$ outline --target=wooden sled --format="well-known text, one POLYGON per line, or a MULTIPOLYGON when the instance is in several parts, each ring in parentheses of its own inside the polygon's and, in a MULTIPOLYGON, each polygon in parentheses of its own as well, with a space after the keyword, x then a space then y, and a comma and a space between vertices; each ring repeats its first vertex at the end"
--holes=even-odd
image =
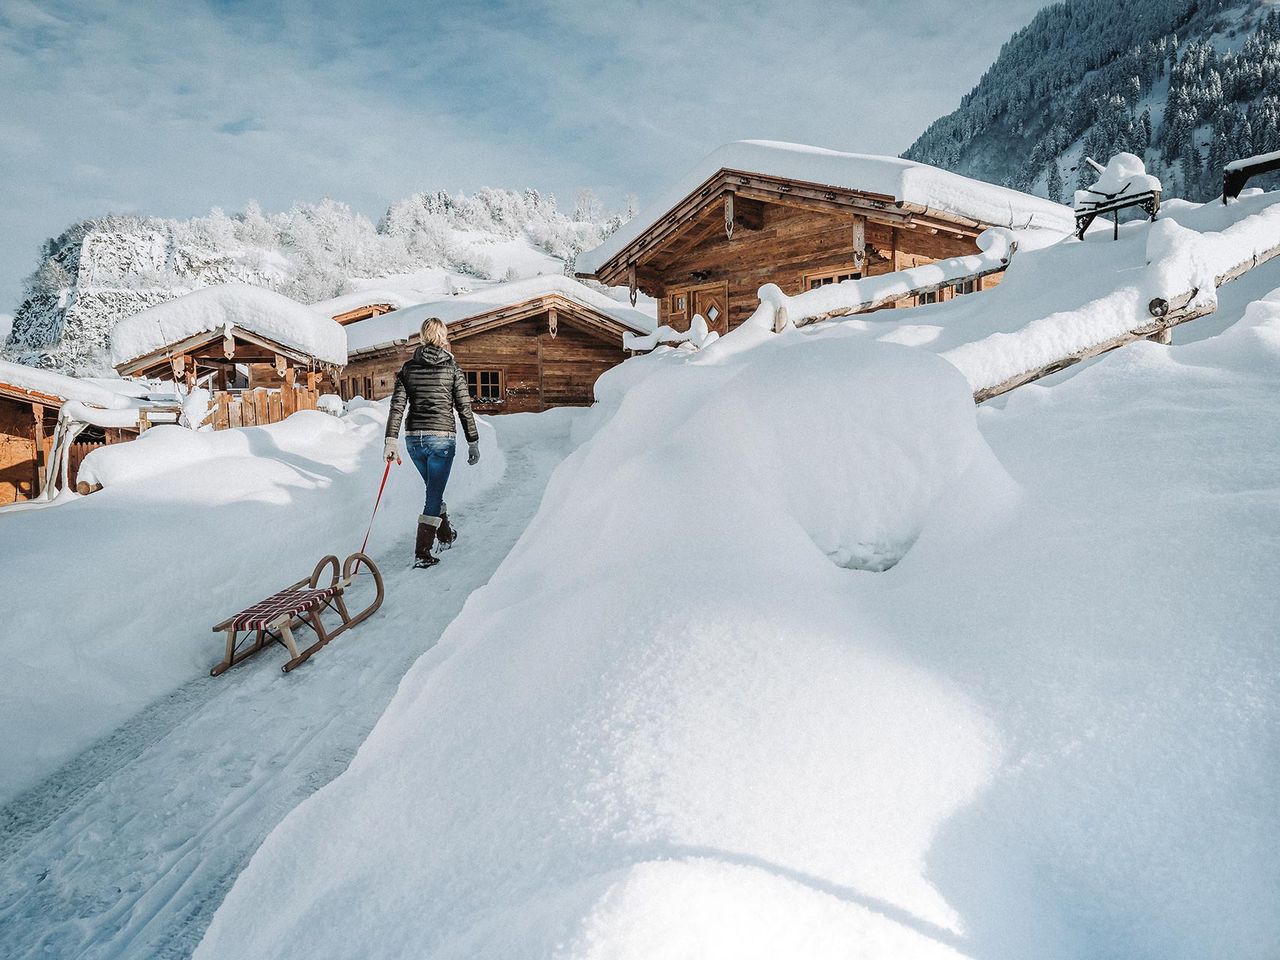
POLYGON ((366 620, 379 608, 384 598, 383 577, 373 561, 362 552, 348 556, 339 573, 339 561, 335 555, 325 556, 316 566, 312 575, 262 600, 212 628, 214 632, 226 632, 226 650, 224 660, 211 670, 211 676, 217 676, 275 642, 283 643, 291 657, 282 667, 283 672, 291 671, 344 631, 366 620), (366 609, 353 617, 347 609, 343 594, 351 584, 361 565, 365 566, 372 575, 377 589, 376 597, 366 609), (310 626, 317 636, 317 641, 300 652, 293 631, 302 626, 310 626), (336 612, 343 622, 334 631, 327 631, 320 615, 326 609, 336 612), (318 586, 326 567, 332 567, 331 583, 325 587, 318 586))

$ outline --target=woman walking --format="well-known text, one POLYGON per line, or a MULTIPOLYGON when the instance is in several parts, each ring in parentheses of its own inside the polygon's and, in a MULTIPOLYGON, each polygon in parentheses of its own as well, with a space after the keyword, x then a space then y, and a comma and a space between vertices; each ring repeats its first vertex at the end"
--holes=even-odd
POLYGON ((397 456, 397 438, 404 419, 407 453, 423 478, 426 488, 424 510, 418 520, 414 568, 427 568, 440 562, 431 550, 436 541, 447 548, 456 540, 456 532, 450 524, 443 496, 455 454, 456 414, 461 419, 468 446, 468 464, 475 465, 479 459, 478 434, 465 377, 450 353, 446 325, 439 318, 430 317, 421 326, 421 345, 397 373, 386 429, 384 455, 388 461, 397 456))

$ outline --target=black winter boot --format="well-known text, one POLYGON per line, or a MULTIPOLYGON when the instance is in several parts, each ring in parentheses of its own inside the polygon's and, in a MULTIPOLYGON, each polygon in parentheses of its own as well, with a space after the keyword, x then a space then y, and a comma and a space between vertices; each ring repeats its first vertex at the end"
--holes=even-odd
POLYGON ((439 563, 439 559, 432 554, 432 548, 436 538, 438 526, 441 522, 440 518, 424 515, 420 515, 418 523, 415 550, 414 568, 426 568, 439 563))
POLYGON ((440 521, 440 525, 437 531, 436 536, 437 541, 442 549, 449 549, 457 539, 457 531, 451 524, 447 512, 447 504, 442 502, 441 506, 440 521))

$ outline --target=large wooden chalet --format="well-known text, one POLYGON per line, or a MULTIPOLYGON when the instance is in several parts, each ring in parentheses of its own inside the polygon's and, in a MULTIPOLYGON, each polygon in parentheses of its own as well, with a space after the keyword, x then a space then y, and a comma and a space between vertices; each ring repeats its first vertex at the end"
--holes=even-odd
POLYGON ((558 406, 590 405, 594 399, 593 384, 600 374, 626 358, 622 340, 625 333, 647 333, 654 327, 652 318, 565 276, 542 276, 499 284, 471 293, 417 305, 346 325, 349 358, 339 383, 343 398, 382 399, 393 392, 396 373, 420 344, 419 329, 426 317, 438 317, 448 325, 452 353, 467 377, 475 410, 482 413, 531 412, 558 406))
MULTIPOLYGON (((724 334, 746 320, 757 307, 759 287, 771 282, 791 296, 829 283, 901 270, 946 258, 978 253, 975 237, 990 226, 1043 227, 1065 232, 1071 229, 1071 210, 1055 203, 906 160, 843 153, 789 144, 750 141, 728 145, 712 153, 655 206, 655 217, 637 217, 599 247, 578 256, 578 276, 642 292, 658 300, 658 321, 678 331, 687 330, 693 315, 702 315, 710 329, 724 334)), ((999 282, 998 274, 911 298, 905 305, 945 299, 999 282)))

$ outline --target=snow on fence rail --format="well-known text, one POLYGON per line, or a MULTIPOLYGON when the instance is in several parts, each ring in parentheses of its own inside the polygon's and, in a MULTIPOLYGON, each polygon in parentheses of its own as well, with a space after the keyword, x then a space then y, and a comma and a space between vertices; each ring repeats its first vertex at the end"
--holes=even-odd
POLYGON ((844 281, 788 296, 776 284, 767 284, 759 290, 761 304, 771 307, 775 333, 790 324, 798 327, 827 319, 871 311, 907 297, 933 293, 951 285, 975 280, 1006 270, 1018 246, 1012 231, 1005 228, 989 228, 977 237, 979 254, 950 258, 890 273, 844 281))

